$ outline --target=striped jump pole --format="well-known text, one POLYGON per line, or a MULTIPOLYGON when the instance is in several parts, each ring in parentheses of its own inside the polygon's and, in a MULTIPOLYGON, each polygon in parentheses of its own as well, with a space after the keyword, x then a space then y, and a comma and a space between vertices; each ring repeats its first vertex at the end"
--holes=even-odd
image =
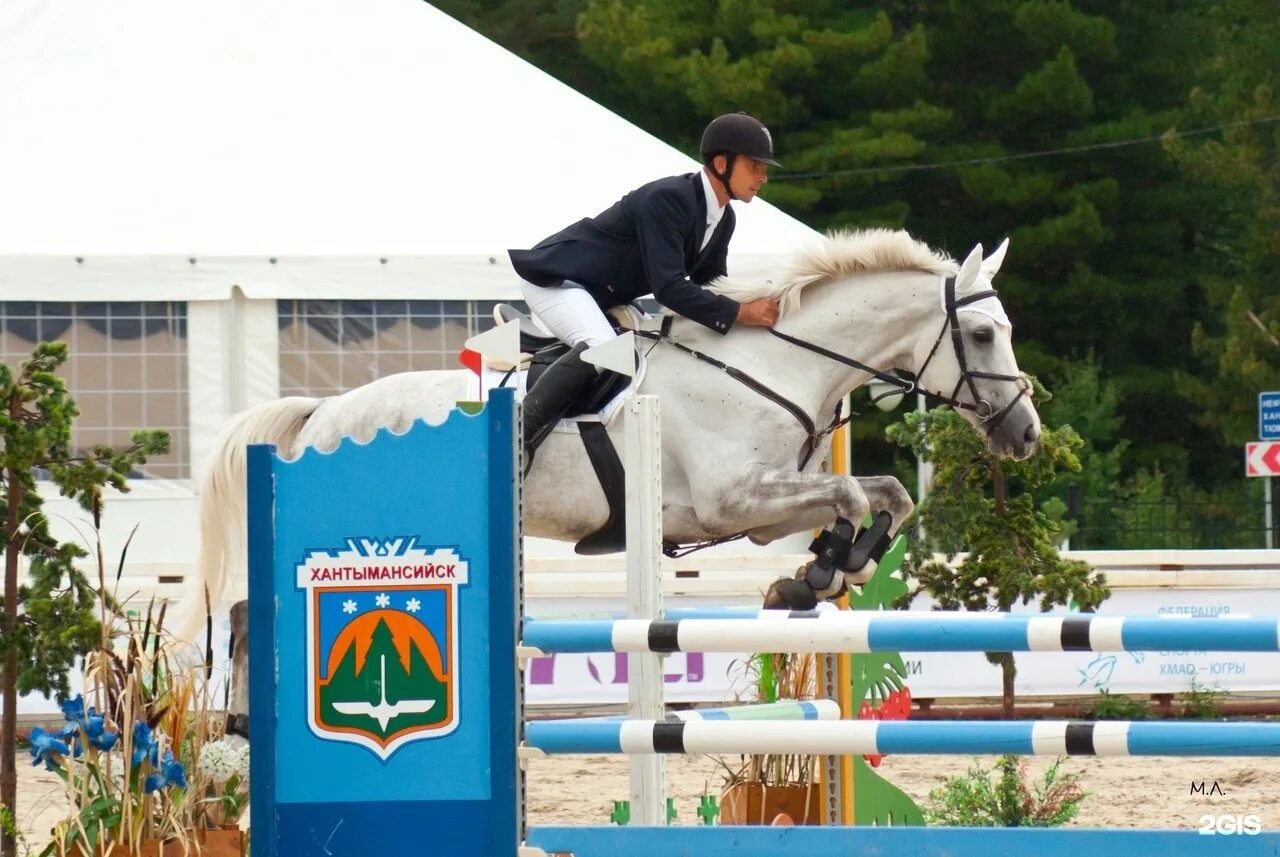
MULTIPOLYGON (((817 699, 813 700, 787 700, 770 703, 751 704, 668 712, 665 717, 668 722, 676 722, 697 720, 712 721, 832 721, 841 719, 839 704, 834 700, 817 699)), ((621 715, 552 719, 541 721, 567 724, 590 722, 617 722, 627 720, 629 715, 621 715)))
POLYGON ((796 653, 941 652, 1132 651, 1199 650, 1223 652, 1280 652, 1280 620, 1272 618, 1130 617, 1087 615, 1032 616, 1002 613, 960 614, 941 612, 915 615, 841 610, 800 617, 785 616, 769 621, 751 621, 743 618, 650 620, 524 621, 523 645, 544 653, 646 652, 785 652, 796 653))
POLYGON ((1038 721, 973 722, 941 721, 818 721, 798 730, 792 724, 763 721, 691 721, 683 722, 636 721, 620 722, 532 722, 526 726, 526 745, 547 754, 705 754, 883 755, 887 754, 966 755, 1207 756, 1280 757, 1280 723, 1212 722, 1038 721))
POLYGON ((843 612, 833 602, 821 602, 814 610, 768 610, 757 607, 712 607, 672 608, 665 611, 663 618, 670 621, 679 620, 702 619, 778 620, 788 618, 816 618, 832 613, 843 612))
MULTIPOLYGON (((785 619, 809 619, 829 617, 847 613, 832 602, 821 602, 812 610, 790 610, 768 609, 749 606, 673 608, 665 611, 662 618, 669 620, 711 619, 727 619, 775 621, 785 619)), ((1028 616, 1032 614, 969 611, 948 611, 944 614, 957 620, 979 621, 993 617, 1028 616)), ((906 619, 921 619, 928 620, 942 615, 942 611, 902 611, 891 613, 896 617, 906 619)))

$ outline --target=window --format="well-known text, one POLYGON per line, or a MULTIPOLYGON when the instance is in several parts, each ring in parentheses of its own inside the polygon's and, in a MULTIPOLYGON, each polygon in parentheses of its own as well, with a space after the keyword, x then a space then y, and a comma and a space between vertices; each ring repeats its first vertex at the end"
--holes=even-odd
MULTIPOLYGON (((280 382, 281 395, 326 396, 335 395, 397 372, 461 368, 457 356, 467 338, 492 327, 494 301, 369 301, 347 300, 282 300, 278 302, 280 382)), ((524 310, 523 303, 510 302, 524 310)))
POLYGON ((69 358, 61 372, 80 411, 72 436, 73 449, 85 451, 98 444, 121 446, 129 444, 129 435, 138 428, 159 428, 170 432, 170 453, 150 460, 134 477, 181 478, 189 477, 186 305, 180 302, 84 303, 0 302, 0 359, 16 369, 39 341, 62 340, 69 344, 69 358))

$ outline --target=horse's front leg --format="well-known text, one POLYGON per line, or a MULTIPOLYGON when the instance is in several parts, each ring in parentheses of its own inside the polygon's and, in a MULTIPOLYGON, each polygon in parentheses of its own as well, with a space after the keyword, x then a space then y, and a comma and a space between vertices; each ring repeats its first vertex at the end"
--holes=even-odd
POLYGON ((748 472, 744 478, 731 479, 727 471, 723 480, 704 479, 692 486, 693 504, 700 527, 710 535, 723 535, 746 531, 759 543, 830 523, 838 516, 861 522, 869 510, 868 499, 859 482, 854 477, 768 468, 757 466, 748 472))
MULTIPOLYGON (((870 514, 885 511, 891 515, 890 537, 895 536, 915 508, 910 496, 900 481, 890 476, 853 477, 865 495, 870 514)), ((762 545, 793 534, 831 526, 836 517, 830 508, 821 507, 801 511, 784 520, 751 530, 749 536, 754 543, 762 545)))
POLYGON ((891 537, 897 534, 902 525, 914 510, 914 504, 908 491, 899 480, 891 476, 873 476, 869 477, 855 477, 867 498, 872 514, 882 511, 888 512, 892 519, 888 534, 891 537))
MULTIPOLYGON (((808 608, 818 601, 836 597, 852 586, 865 584, 875 573, 884 551, 913 511, 914 505, 908 492, 896 478, 890 476, 854 477, 866 496, 870 514, 887 513, 887 529, 884 521, 878 520, 869 528, 863 530, 848 558, 849 562, 826 586, 816 585, 809 571, 816 559, 800 567, 793 579, 781 578, 771 586, 765 598, 765 608, 808 608)), ((752 531, 750 536, 754 543, 764 544, 791 534, 831 526, 834 520, 829 510, 813 509, 801 512, 790 518, 752 531)), ((850 519, 861 525, 863 518, 850 519)))

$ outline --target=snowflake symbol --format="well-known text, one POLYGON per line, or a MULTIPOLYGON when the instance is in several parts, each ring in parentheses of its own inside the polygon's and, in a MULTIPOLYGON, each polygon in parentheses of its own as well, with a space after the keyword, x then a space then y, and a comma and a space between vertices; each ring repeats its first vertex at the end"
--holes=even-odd
POLYGON ((419 600, 415 598, 410 598, 406 604, 406 610, 411 613, 417 613, 421 608, 421 604, 419 600))
POLYGON ((344 613, 351 614, 357 611, 357 605, 354 600, 348 599, 343 604, 342 609, 344 613))
POLYGON ((390 597, 384 593, 380 593, 375 599, 376 606, 380 608, 386 608, 390 602, 390 597))

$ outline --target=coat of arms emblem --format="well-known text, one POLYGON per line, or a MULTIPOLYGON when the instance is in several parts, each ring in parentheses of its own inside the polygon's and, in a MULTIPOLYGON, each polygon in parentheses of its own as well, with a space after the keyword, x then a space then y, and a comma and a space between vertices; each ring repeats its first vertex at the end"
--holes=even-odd
POLYGON ((413 535, 387 538, 349 538, 343 549, 311 551, 297 567, 297 586, 307 592, 308 713, 310 729, 322 738, 359 744, 385 760, 406 743, 445 735, 457 729, 459 700, 457 612, 458 588, 467 584, 468 564, 451 548, 421 548, 413 535))

